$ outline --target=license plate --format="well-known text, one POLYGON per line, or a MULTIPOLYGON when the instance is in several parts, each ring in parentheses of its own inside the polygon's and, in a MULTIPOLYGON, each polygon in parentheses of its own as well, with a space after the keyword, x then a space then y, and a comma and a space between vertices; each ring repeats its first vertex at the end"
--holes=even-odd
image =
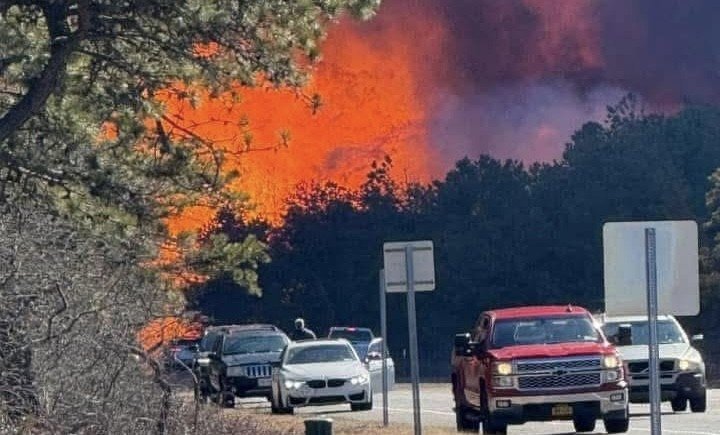
POLYGON ((571 416, 572 414, 572 407, 566 404, 558 404, 560 405, 555 405, 552 407, 552 411, 551 413, 553 417, 564 417, 571 416))
POLYGON ((258 386, 261 387, 266 387, 271 386, 271 378, 259 378, 258 381, 258 386))

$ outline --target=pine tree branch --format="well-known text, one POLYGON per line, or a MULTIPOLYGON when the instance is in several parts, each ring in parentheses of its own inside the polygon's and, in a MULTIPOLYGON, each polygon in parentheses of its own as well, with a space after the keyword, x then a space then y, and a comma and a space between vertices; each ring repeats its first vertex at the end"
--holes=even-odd
POLYGON ((77 17, 77 29, 71 33, 67 26, 70 8, 63 2, 54 2, 41 4, 43 15, 48 25, 50 48, 50 58, 40 75, 32 80, 27 92, 0 120, 0 143, 4 142, 26 122, 41 111, 50 95, 56 90, 62 79, 68 59, 86 35, 89 22, 89 0, 79 0, 75 9, 75 13, 77 17))

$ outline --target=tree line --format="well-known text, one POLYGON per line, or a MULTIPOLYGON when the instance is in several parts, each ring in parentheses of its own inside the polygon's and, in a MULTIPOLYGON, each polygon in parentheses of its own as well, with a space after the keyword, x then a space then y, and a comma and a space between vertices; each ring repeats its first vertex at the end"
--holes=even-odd
MULTIPOLYGON (((691 107, 672 115, 646 114, 631 94, 608 110, 606 121, 584 123, 573 135, 559 160, 527 166, 518 161, 496 159, 487 155, 459 160, 443 179, 427 184, 401 185, 390 177, 391 159, 374 163, 364 184, 358 189, 347 189, 330 182, 301 184, 290 201, 283 225, 276 228, 260 220, 247 220, 239 210, 224 207, 204 232, 201 240, 220 235, 233 242, 253 237, 266 244, 271 261, 257 268, 262 297, 247 292, 226 274, 196 287, 188 293, 188 307, 200 310, 219 323, 266 321, 290 328, 293 317, 301 316, 322 334, 332 325, 363 325, 379 331, 378 272, 382 265, 382 245, 384 241, 429 239, 435 243, 437 291, 417 295, 420 348, 431 358, 442 359, 428 369, 439 374, 447 363, 452 335, 469 329, 481 311, 495 307, 553 303, 582 305, 596 312, 603 311, 602 226, 607 221, 687 219, 698 221, 701 235, 702 306, 699 318, 681 319, 691 329, 705 332, 708 345, 720 342, 717 325, 720 320, 717 235, 720 222, 720 127, 720 109, 712 107, 691 107)), ((407 329, 404 295, 389 295, 389 344, 398 356, 406 346, 407 329)))

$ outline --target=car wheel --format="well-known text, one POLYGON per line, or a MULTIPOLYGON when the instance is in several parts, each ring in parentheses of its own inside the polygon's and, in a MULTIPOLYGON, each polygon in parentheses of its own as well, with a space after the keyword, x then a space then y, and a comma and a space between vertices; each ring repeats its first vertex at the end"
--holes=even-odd
POLYGON ((219 405, 224 408, 235 408, 235 396, 233 392, 229 390, 225 380, 221 378, 220 383, 220 390, 217 395, 217 400, 219 405))
POLYGON ((623 433, 627 432, 629 427, 629 417, 618 419, 605 419, 604 424, 607 434, 623 433))
POLYGON ((596 422, 596 418, 593 416, 580 415, 573 418, 573 422, 574 428, 576 432, 591 432, 595 430, 596 422))
POLYGON ((469 432, 478 433, 480 426, 480 422, 479 418, 473 419, 471 414, 464 406, 460 405, 456 405, 455 409, 456 421, 456 427, 458 432, 469 432))
POLYGON ((706 412, 707 404, 707 399, 706 392, 707 391, 703 390, 700 395, 696 397, 690 398, 689 403, 690 401, 690 410, 694 413, 706 412))
POLYGON ((681 412, 686 410, 687 408, 687 402, 688 402, 687 398, 679 396, 671 400, 671 407, 674 412, 681 412))
POLYGON ((480 395, 483 418, 482 423, 482 433, 488 435, 492 434, 503 435, 507 433, 507 423, 499 420, 497 418, 493 417, 489 410, 488 397, 487 392, 484 385, 481 384, 480 389, 480 395))
POLYGON ((282 408, 276 406, 274 402, 271 402, 271 413, 274 414, 282 414, 282 408))
POLYGON ((351 403, 351 411, 368 411, 372 409, 373 405, 372 399, 371 401, 364 403, 351 403))
POLYGON ((497 420, 491 416, 485 418, 482 423, 482 433, 486 435, 491 435, 489 434, 498 435, 503 435, 507 434, 507 423, 497 420))

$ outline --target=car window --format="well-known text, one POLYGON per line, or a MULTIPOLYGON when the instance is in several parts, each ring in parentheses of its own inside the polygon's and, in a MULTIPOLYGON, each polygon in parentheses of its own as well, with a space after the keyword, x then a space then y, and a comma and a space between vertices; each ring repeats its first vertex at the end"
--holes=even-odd
MULTIPOLYGON (((616 336, 620 326, 629 326, 631 333, 629 345, 647 345, 649 341, 649 329, 647 321, 636 321, 632 322, 607 322, 602 328, 605 333, 608 337, 616 336)), ((686 341, 682 331, 676 323, 671 320, 659 320, 657 324, 658 330, 658 343, 662 344, 685 343, 686 341)))
POLYGON ((571 342, 597 342, 601 340, 601 336, 593 325, 591 320, 584 316, 566 316, 561 317, 518 319, 497 320, 493 330, 492 347, 496 348, 517 345, 549 344, 571 342))
POLYGON ((382 345, 381 342, 377 342, 373 343, 369 346, 368 353, 381 353, 382 349, 382 345))
POLYGON ((371 332, 367 330, 351 329, 334 329, 330 331, 329 338, 337 339, 342 338, 347 340, 352 343, 359 342, 368 342, 372 340, 373 336, 371 332))
POLYGON ((342 344, 329 344, 325 345, 321 345, 297 347, 288 350, 284 363, 290 365, 295 364, 305 364, 333 362, 352 361, 357 361, 357 357, 350 347, 342 344))
POLYGON ((200 351, 205 352, 210 351, 212 348, 218 336, 218 333, 208 332, 202 339, 199 346, 200 351))
POLYGON ((222 353, 225 355, 258 353, 279 352, 287 345, 287 340, 282 335, 253 335, 249 336, 237 335, 228 335, 225 340, 222 353))

